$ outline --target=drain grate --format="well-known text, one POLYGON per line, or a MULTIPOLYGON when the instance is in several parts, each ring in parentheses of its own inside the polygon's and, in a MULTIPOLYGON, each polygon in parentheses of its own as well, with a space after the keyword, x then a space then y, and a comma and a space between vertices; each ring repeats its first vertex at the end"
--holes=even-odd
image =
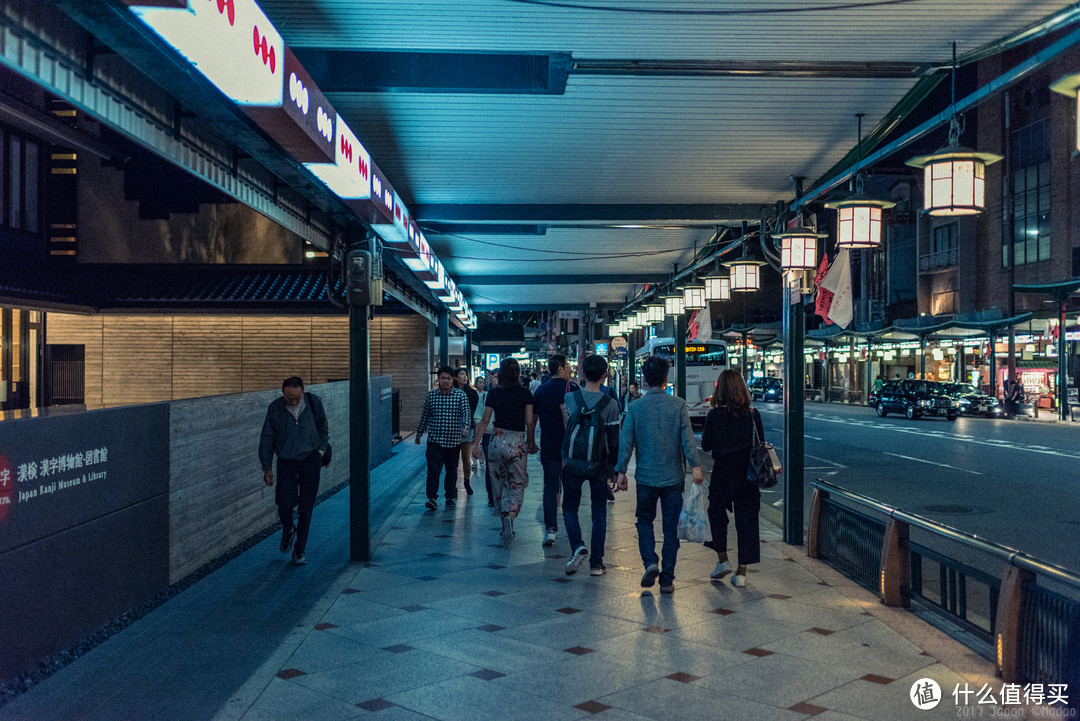
POLYGON ((940 504, 942 505, 932 505, 924 506, 923 510, 927 512, 948 515, 957 515, 974 513, 976 509, 972 507, 960 505, 940 504))

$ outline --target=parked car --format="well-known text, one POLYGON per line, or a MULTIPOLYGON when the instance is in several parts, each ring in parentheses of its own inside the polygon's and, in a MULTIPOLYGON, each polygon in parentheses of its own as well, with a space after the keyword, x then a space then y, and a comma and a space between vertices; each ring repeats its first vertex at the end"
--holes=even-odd
POLYGON ((944 417, 951 421, 955 421, 959 413, 959 401, 951 396, 944 384, 932 381, 918 380, 901 380, 886 383, 878 395, 876 409, 879 416, 884 417, 890 412, 904 413, 907 418, 916 419, 926 416, 944 417))
POLYGON ((763 384, 757 390, 757 394, 756 398, 763 401, 778 402, 783 402, 783 386, 782 381, 778 378, 769 377, 765 379, 763 384))
POLYGON ((1001 417, 1003 409, 1001 403, 995 398, 984 393, 972 384, 948 383, 946 387, 951 396, 959 401, 959 406, 958 410, 961 415, 982 415, 988 417, 1001 417))
POLYGON ((752 400, 757 400, 759 397, 759 390, 763 385, 766 379, 763 377, 758 377, 753 379, 747 384, 748 390, 750 393, 752 400))

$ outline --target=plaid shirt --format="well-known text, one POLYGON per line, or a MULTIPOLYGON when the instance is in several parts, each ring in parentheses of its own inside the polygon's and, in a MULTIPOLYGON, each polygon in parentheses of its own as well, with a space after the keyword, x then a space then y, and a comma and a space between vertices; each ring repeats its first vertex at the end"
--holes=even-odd
POLYGON ((418 436, 428 432, 428 441, 445 448, 458 447, 463 441, 464 435, 471 427, 471 411, 466 393, 457 388, 451 389, 450 393, 445 394, 436 388, 429 392, 426 397, 417 431, 418 436))

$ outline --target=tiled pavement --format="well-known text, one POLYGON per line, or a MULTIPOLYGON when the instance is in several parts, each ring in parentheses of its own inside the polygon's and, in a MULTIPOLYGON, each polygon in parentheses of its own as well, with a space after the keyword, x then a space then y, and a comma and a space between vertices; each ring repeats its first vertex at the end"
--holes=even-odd
MULTIPOLYGON (((0 719, 214 718, 227 720, 442 719, 593 719, 646 720, 921 719, 959 716, 950 694, 956 684, 1000 686, 991 664, 909 613, 882 607, 873 595, 783 541, 776 529, 762 521, 762 560, 743 589, 707 580, 716 556, 698 544, 682 544, 673 596, 642 589, 631 493, 610 505, 605 577, 590 577, 586 565, 572 578, 563 573, 569 550, 563 533, 553 548, 541 548, 539 461, 532 456, 526 506, 510 549, 499 545, 499 524, 480 489, 453 509, 425 510, 418 465, 414 494, 366 566, 347 564, 347 492, 339 494, 317 508, 308 567, 290 567, 272 537, 0 710, 0 719), (914 681, 935 679, 946 695, 936 710, 919 711, 908 698, 914 681), (288 631, 259 633, 271 618, 289 621, 288 631), (213 690, 197 676, 218 678, 213 690)), ((398 448, 398 457, 423 453, 409 442, 398 448)), ((587 540, 590 514, 581 514, 587 540)))

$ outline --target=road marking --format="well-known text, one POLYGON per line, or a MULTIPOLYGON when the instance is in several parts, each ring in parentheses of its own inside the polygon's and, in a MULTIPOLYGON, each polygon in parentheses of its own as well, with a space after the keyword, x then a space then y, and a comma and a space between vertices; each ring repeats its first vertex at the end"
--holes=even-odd
POLYGON ((983 473, 957 467, 946 464, 938 463, 926 460, 899 454, 885 452, 884 454, 908 460, 920 462, 961 471, 977 475, 984 475, 983 473))

